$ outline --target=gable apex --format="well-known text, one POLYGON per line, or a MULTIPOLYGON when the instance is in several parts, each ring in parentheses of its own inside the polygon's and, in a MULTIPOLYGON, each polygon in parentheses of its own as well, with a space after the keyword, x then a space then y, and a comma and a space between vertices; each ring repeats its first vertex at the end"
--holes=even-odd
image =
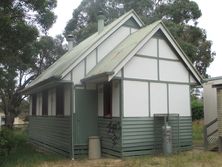
POLYGON ((161 20, 159 20, 139 30, 131 35, 127 38, 116 48, 101 62, 86 76, 87 79, 91 78, 89 77, 101 73, 109 72, 114 74, 107 77, 109 82, 122 68, 125 64, 131 60, 131 59, 153 36, 153 35, 159 31, 161 31, 170 43, 177 54, 186 67, 194 77, 199 84, 201 84, 202 80, 201 76, 192 64, 173 37, 167 29, 164 24, 161 20))
POLYGON ((138 25, 140 27, 144 26, 144 24, 134 10, 131 10, 121 16, 108 25, 104 27, 104 30, 100 33, 97 32, 90 36, 66 53, 47 69, 41 74, 33 81, 29 84, 27 88, 30 88, 35 85, 54 76, 60 76, 58 77, 62 78, 65 76, 77 65, 90 53, 104 41, 127 21, 132 18, 138 25))

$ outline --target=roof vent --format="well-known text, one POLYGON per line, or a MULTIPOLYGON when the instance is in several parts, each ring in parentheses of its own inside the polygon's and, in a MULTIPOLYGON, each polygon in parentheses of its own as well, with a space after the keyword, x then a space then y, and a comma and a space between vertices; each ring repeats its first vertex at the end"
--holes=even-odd
POLYGON ((104 27, 104 21, 105 17, 102 11, 99 11, 98 14, 97 18, 98 20, 98 33, 101 33, 103 31, 104 27))
POLYGON ((69 34, 66 39, 68 43, 68 51, 69 51, 73 48, 74 36, 71 34, 69 34))

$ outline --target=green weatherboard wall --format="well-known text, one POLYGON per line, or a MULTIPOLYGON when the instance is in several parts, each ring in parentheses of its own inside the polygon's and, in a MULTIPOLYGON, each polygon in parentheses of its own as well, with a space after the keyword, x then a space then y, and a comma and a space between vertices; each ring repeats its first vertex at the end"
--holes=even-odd
MULTIPOLYGON (((102 152, 108 154, 120 157, 130 156, 151 154, 160 153, 162 148, 161 133, 156 133, 156 131, 161 132, 162 121, 160 122, 156 129, 154 118, 122 118, 122 124, 120 118, 108 118, 98 117, 98 134, 101 140, 102 152)), ((45 148, 51 151, 57 152, 69 156, 71 147, 71 117, 30 117, 29 130, 29 138, 32 143, 45 148)), ((179 119, 170 119, 169 123, 173 128, 173 148, 174 152, 188 150, 192 148, 192 121, 191 117, 179 117, 179 119)), ((88 144, 85 139, 81 142, 77 142, 75 138, 78 138, 76 133, 74 133, 75 142, 74 147, 74 151, 75 155, 82 154, 87 154, 88 148, 88 144)), ((74 126, 77 126, 76 121, 75 121, 74 126)), ((74 113, 74 121, 76 117, 74 113)))
MULTIPOLYGON (((160 121, 158 126, 154 124, 154 118, 147 118, 143 117, 145 118, 123 118, 122 127, 122 156, 129 156, 138 155, 151 154, 158 153, 162 151, 161 143, 161 126, 164 124, 160 121), (155 126, 159 127, 155 129, 155 126), (157 133, 160 132, 159 134, 157 133)), ((169 124, 172 126, 173 134, 173 143, 174 151, 181 151, 189 149, 193 148, 192 147, 192 121, 191 117, 179 117, 179 121, 174 119, 169 120, 169 124)))
POLYGON ((101 139, 102 151, 104 153, 109 154, 120 157, 122 156, 121 151, 122 151, 121 146, 121 123, 120 118, 107 118, 99 117, 98 121, 99 123, 99 135, 101 139))
MULTIPOLYGON (((158 153, 162 152, 162 134, 161 130, 163 122, 159 121, 159 122, 156 126, 153 118, 148 118, 144 117, 142 118, 138 117, 132 118, 122 118, 122 124, 120 118, 113 118, 111 119, 107 118, 99 117, 99 134, 101 139, 102 147, 102 152, 108 154, 120 157, 151 154, 158 153)), ((173 152, 188 150, 192 148, 192 121, 191 117, 179 117, 177 118, 170 118, 169 121, 170 126, 172 126, 173 136, 173 152)))
POLYGON ((30 116, 29 119, 29 128, 28 126, 29 138, 30 142, 46 149, 55 152, 63 154, 68 156, 70 155, 71 147, 71 118, 67 116, 68 117, 64 117, 40 116, 30 116))

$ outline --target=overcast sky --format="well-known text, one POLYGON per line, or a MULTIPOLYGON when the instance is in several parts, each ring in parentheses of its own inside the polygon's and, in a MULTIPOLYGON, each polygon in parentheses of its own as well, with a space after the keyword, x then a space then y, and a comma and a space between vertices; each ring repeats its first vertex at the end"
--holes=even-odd
MULTIPOLYGON (((202 12, 202 16, 199 20, 199 22, 198 26, 205 29, 207 32, 207 38, 213 42, 212 50, 216 52, 216 56, 214 61, 208 69, 207 73, 213 77, 220 76, 222 76, 222 45, 220 39, 222 36, 222 31, 220 30, 222 26, 222 22, 220 17, 222 16, 222 12, 221 8, 222 4, 222 1, 218 0, 195 0, 193 1, 197 2, 202 12)), ((55 10, 55 12, 57 16, 57 21, 49 31, 49 35, 54 36, 63 33, 65 27, 67 23, 72 17, 72 13, 75 8, 77 8, 81 1, 82 0, 57 0, 57 7, 55 10)))

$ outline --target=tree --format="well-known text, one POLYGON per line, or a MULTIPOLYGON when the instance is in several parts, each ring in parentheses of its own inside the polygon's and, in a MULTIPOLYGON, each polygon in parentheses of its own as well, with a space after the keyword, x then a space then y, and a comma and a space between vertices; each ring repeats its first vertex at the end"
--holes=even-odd
POLYGON ((87 0, 83 0, 79 7, 74 10, 72 19, 68 23, 65 29, 65 36, 66 36, 72 33, 74 36, 74 41, 76 44, 80 42, 87 37, 96 31, 96 18, 98 10, 103 10, 106 20, 105 24, 109 23, 130 9, 134 9, 140 17, 144 22, 145 24, 149 24, 157 20, 162 19, 170 31, 192 62, 197 69, 203 76, 207 77, 206 70, 214 59, 215 53, 211 51, 212 41, 207 40, 207 36, 205 31, 197 26, 198 22, 197 21, 201 16, 201 11, 196 3, 190 0, 124 0, 93 0, 95 1, 87 0))
POLYGON ((6 117, 6 124, 9 128, 13 125, 14 117, 18 115, 20 111, 19 107, 24 97, 19 92, 39 74, 40 74, 42 70, 48 66, 63 52, 61 46, 61 37, 54 39, 48 36, 42 37, 38 40, 39 32, 46 34, 48 30, 54 22, 56 18, 52 11, 56 6, 56 0, 1 0, 0 3, 0 77, 0 106, 5 113, 6 117), (48 49, 45 48, 47 44, 48 49))

